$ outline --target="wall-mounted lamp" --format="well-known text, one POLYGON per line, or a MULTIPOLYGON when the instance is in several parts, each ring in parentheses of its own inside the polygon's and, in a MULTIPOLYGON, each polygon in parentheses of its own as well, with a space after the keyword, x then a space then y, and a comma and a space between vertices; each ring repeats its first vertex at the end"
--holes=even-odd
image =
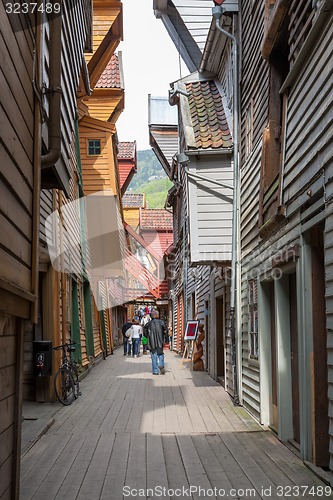
POLYGON ((189 157, 184 153, 182 152, 177 154, 176 157, 177 162, 182 166, 186 165, 189 161, 189 157))
POLYGON ((189 97, 190 95, 187 91, 178 87, 175 88, 169 91, 169 104, 172 106, 176 105, 179 99, 178 98, 178 94, 180 94, 186 97, 189 97))

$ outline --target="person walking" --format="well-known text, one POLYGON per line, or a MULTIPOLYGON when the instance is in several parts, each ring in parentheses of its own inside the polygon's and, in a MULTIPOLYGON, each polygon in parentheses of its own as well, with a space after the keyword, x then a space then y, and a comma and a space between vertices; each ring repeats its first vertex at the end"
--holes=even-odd
POLYGON ((167 343, 168 336, 167 333, 167 328, 165 322, 159 318, 159 313, 156 309, 150 313, 152 318, 143 328, 143 334, 148 340, 148 349, 150 350, 152 363, 152 371, 153 375, 165 374, 164 359, 164 353, 163 348, 165 343, 167 343))
MULTIPOLYGON (((142 329, 150 320, 151 322, 151 316, 150 316, 148 307, 146 307, 144 316, 143 317, 141 321, 141 323, 142 329)), ((146 355, 148 350, 148 339, 144 336, 142 336, 142 338, 143 354, 146 355)))
POLYGON ((128 340, 129 340, 127 336, 125 335, 127 330, 131 327, 133 323, 131 322, 129 318, 128 318, 126 322, 124 323, 122 328, 123 340, 123 347, 125 357, 128 353, 129 356, 131 353, 131 346, 128 340))
POLYGON ((133 357, 137 358, 139 355, 140 344, 140 340, 142 335, 142 328, 139 323, 139 320, 136 316, 133 320, 132 329, 132 337, 133 353, 133 357))

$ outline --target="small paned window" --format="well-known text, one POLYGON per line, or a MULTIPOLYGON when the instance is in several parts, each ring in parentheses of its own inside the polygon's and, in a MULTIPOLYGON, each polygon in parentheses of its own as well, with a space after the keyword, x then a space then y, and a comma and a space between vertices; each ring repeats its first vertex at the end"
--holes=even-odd
POLYGON ((253 99, 250 104, 246 111, 245 133, 245 157, 247 158, 250 154, 253 148, 253 99))
POLYGON ((70 275, 66 273, 66 322, 69 324, 73 323, 72 322, 72 279, 70 275))
POLYGON ((101 140, 99 139, 95 140, 88 140, 88 155, 100 155, 101 153, 101 140))
POLYGON ((249 315, 249 355, 250 359, 258 359, 259 352, 258 345, 258 311, 257 288, 257 284, 256 280, 252 280, 248 282, 248 293, 249 315))
POLYGON ((86 325, 85 318, 85 310, 84 293, 84 289, 83 284, 80 284, 79 287, 79 298, 80 318, 80 326, 82 330, 85 330, 86 325))

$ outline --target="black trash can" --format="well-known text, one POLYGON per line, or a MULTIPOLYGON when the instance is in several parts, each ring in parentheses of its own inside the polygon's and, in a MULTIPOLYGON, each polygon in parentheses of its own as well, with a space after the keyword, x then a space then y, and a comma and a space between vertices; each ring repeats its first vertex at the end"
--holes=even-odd
POLYGON ((52 341, 48 341, 33 341, 33 375, 39 377, 43 377, 52 375, 52 341))

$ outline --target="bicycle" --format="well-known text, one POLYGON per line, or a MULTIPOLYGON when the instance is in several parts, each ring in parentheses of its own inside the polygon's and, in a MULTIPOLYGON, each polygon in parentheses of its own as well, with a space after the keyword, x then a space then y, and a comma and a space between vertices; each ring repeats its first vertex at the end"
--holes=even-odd
POLYGON ((65 343, 61 345, 53 347, 53 350, 62 350, 62 363, 54 377, 54 387, 57 398, 62 404, 68 406, 81 395, 79 384, 79 380, 77 364, 71 357, 71 353, 75 351, 75 342, 71 341, 70 343, 65 343))

